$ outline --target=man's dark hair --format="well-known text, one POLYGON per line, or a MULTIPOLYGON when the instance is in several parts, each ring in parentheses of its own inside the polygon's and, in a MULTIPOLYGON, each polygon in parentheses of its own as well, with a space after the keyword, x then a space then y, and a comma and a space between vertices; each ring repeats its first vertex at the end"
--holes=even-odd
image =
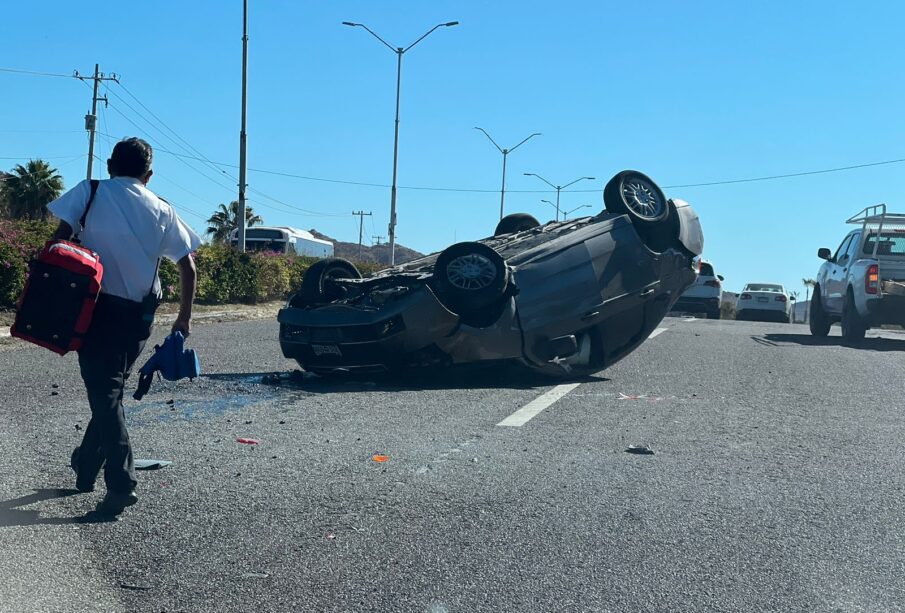
POLYGON ((109 171, 116 176, 126 176, 140 179, 144 178, 151 168, 153 153, 151 146, 145 141, 135 137, 131 137, 118 142, 113 149, 109 162, 109 171))

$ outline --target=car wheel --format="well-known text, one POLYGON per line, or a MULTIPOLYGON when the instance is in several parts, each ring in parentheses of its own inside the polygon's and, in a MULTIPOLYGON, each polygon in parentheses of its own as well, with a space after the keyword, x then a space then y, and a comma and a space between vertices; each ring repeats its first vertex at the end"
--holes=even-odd
POLYGON ((642 173, 630 170, 626 170, 615 175, 606 185, 604 191, 604 203, 607 211, 613 214, 620 215, 624 214, 629 216, 633 222, 641 222, 645 224, 656 223, 665 220, 669 213, 666 196, 654 181, 642 173))
POLYGON ((327 303, 343 297, 344 293, 341 288, 335 286, 329 280, 338 279, 359 279, 363 277, 353 263, 342 258, 326 258, 313 263, 304 274, 300 290, 290 302, 290 306, 295 306, 293 302, 305 306, 310 306, 327 303))
POLYGON ((842 323, 842 336, 845 341, 851 343, 855 343, 863 339, 866 331, 866 327, 856 309, 853 292, 849 289, 843 306, 842 323))
POLYGON ((615 175, 604 188, 604 204, 607 211, 615 215, 627 215, 633 223, 637 232, 647 246, 653 251, 662 252, 677 244, 679 232, 679 222, 674 203, 666 198, 663 192, 652 179, 637 171, 626 170, 615 175))
POLYGON ((819 286, 815 286, 814 293, 809 306, 809 327, 812 335, 818 337, 826 337, 830 330, 831 322, 823 307, 819 291, 819 286))
POLYGON ((453 312, 464 317, 480 315, 482 311, 498 304, 509 287, 509 273, 504 260, 498 253, 488 246, 478 242, 464 242, 450 246, 438 256, 433 273, 433 286, 443 304, 453 312))
POLYGON ((719 319, 721 318, 721 314, 719 310, 710 310, 712 311, 708 311, 706 315, 707 319, 719 319))
POLYGON ((496 237, 502 235, 515 233, 531 229, 539 226, 540 224, 536 218, 528 214, 520 213, 516 213, 505 216, 501 219, 495 229, 493 236, 496 237))

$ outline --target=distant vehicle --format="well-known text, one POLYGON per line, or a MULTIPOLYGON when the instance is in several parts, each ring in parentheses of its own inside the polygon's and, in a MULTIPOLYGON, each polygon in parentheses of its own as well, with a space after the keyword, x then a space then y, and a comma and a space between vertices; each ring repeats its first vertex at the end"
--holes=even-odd
MULTIPOLYGON (((323 258, 334 256, 334 245, 330 241, 315 238, 310 232, 289 227, 269 227, 258 226, 246 228, 246 251, 272 251, 278 253, 323 258)), ((230 236, 230 245, 238 246, 238 230, 233 230, 230 236)))
POLYGON ((703 250, 703 236, 696 212, 682 200, 668 200, 652 180, 636 171, 622 171, 604 189, 605 211, 597 215, 541 225, 528 214, 511 214, 499 222, 493 236, 474 242, 465 242, 363 279, 351 263, 338 257, 320 261, 309 268, 298 291, 278 315, 283 356, 294 359, 307 371, 324 374, 354 371, 379 372, 419 367, 436 367, 477 362, 514 361, 542 373, 562 377, 593 373, 613 364, 639 346, 657 326, 677 298, 696 278, 691 262, 703 250))
POLYGON ((791 319, 792 302, 789 294, 782 285, 766 283, 749 283, 743 289, 736 302, 736 319, 752 321, 774 321, 789 323, 791 319))
POLYGON ((720 319, 720 307, 722 299, 722 282, 724 277, 715 273, 712 263, 699 259, 698 266, 698 276, 694 284, 684 292, 673 307, 673 311, 691 313, 704 313, 708 319, 720 319))
POLYGON ((833 255, 828 248, 818 249, 818 257, 826 261, 820 268, 809 311, 810 329, 814 336, 825 337, 833 323, 841 323, 843 338, 851 343, 863 338, 867 329, 885 324, 905 325, 905 214, 888 213, 885 204, 866 208, 845 222, 861 226, 847 235, 833 255))

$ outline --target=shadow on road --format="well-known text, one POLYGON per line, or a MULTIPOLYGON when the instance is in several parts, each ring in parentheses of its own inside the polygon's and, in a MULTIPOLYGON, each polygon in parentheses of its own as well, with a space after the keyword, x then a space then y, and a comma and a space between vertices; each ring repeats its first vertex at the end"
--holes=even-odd
POLYGON ((83 515, 72 517, 45 517, 35 510, 26 510, 18 508, 24 506, 53 499, 62 498, 78 494, 78 490, 70 489, 46 488, 48 489, 37 489, 31 494, 14 499, 0 502, 0 528, 20 526, 81 524, 92 523, 103 523, 114 521, 112 517, 99 515, 93 512, 83 515))
POLYGON ((821 338, 808 334, 785 334, 770 333, 759 336, 751 336, 752 340, 762 345, 775 346, 781 346, 785 344, 794 344, 804 346, 844 346, 857 349, 877 351, 905 351, 905 339, 895 339, 875 337, 869 337, 858 343, 847 343, 839 336, 833 336, 821 338))
POLYGON ((522 368, 498 367, 484 367, 479 369, 459 368, 416 371, 399 374, 362 375, 342 374, 319 376, 299 371, 284 372, 238 373, 205 375, 208 379, 233 382, 266 384, 275 387, 298 390, 310 393, 337 393, 373 390, 388 391, 412 391, 468 389, 533 389, 568 382, 580 383, 610 381, 598 374, 562 380, 535 374, 522 368))

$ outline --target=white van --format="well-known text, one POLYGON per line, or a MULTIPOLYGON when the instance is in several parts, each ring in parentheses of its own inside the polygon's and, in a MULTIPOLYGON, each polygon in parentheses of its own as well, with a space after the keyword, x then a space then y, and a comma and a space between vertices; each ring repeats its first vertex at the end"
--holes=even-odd
MULTIPOLYGON (((334 253, 334 246, 332 242, 314 237, 310 232, 289 227, 271 227, 257 226, 246 229, 246 251, 271 251, 279 253, 321 258, 332 257, 334 253)), ((234 247, 238 245, 238 229, 231 233, 229 242, 234 247)))

